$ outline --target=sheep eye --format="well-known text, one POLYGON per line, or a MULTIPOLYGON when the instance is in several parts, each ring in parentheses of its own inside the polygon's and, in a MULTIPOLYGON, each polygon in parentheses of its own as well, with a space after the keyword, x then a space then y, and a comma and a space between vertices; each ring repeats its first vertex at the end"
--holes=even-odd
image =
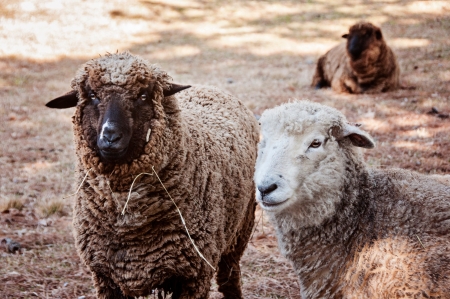
POLYGON ((140 97, 141 100, 144 101, 147 99, 147 95, 146 94, 142 94, 140 97))
POLYGON ((89 94, 89 98, 93 101, 98 100, 97 95, 96 97, 95 93, 91 92, 89 94))
POLYGON ((323 143, 318 140, 316 138, 310 145, 310 147, 315 148, 317 148, 321 146, 322 144, 323 143))

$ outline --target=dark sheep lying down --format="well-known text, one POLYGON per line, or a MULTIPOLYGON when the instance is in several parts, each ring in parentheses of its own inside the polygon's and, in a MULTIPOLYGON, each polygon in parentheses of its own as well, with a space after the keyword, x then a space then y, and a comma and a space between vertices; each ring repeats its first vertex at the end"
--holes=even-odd
POLYGON ((76 107, 73 123, 77 158, 77 181, 82 186, 76 197, 73 222, 78 253, 91 271, 98 298, 130 298, 152 294, 155 289, 172 294, 172 298, 207 298, 214 271, 199 254, 191 242, 170 195, 183 215, 192 238, 199 250, 217 271, 217 283, 225 298, 242 298, 239 262, 248 241, 254 222, 255 195, 252 177, 256 156, 256 145, 259 139, 259 128, 251 112, 235 98, 214 88, 179 86, 170 82, 171 78, 164 72, 140 58, 127 53, 109 55, 89 61, 80 68, 72 82, 72 91, 48 103, 49 108, 63 108, 76 107), (134 178, 135 180, 126 209, 125 204, 134 178), (162 180, 163 187, 152 169, 162 180))
POLYGON ((325 54, 319 58, 314 76, 312 82, 312 86, 316 88, 331 87, 335 92, 352 93, 379 93, 394 90, 399 87, 399 67, 395 55, 383 38, 381 29, 370 23, 364 22, 360 22, 350 27, 348 34, 344 34, 342 37, 347 39, 347 42, 334 47, 325 54))

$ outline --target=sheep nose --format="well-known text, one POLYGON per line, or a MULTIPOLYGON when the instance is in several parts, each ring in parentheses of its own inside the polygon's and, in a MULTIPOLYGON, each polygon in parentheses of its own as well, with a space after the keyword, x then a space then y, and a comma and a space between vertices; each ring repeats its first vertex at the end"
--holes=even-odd
POLYGON ((103 135, 103 137, 108 144, 110 145, 120 140, 123 136, 123 134, 122 134, 113 128, 106 127, 104 130, 103 135))
POLYGON ((275 183, 268 186, 258 186, 258 190, 260 191, 262 197, 263 197, 269 194, 278 188, 277 183, 276 185, 275 183))

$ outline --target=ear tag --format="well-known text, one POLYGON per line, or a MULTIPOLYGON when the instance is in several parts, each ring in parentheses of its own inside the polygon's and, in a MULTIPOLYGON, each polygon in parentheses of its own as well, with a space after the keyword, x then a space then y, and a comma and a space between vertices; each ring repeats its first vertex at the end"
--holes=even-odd
POLYGON ((149 127, 146 137, 146 142, 148 143, 151 131, 151 130, 149 127))

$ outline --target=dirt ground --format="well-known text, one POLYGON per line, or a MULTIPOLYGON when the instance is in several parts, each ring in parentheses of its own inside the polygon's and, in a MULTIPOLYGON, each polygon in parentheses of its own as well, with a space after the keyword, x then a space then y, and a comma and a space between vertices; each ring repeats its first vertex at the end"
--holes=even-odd
MULTIPOLYGON (((69 90, 71 78, 81 63, 105 53, 128 50, 158 64, 170 74, 176 83, 214 85, 236 95, 258 116, 267 108, 295 99, 309 99, 339 108, 353 122, 359 122, 377 141, 376 148, 365 152, 368 164, 377 167, 401 167, 425 173, 450 173, 450 1, 387 1, 313 0, 309 1, 131 0, 87 1, 83 0, 49 1, 0 0, 0 240, 8 238, 22 245, 15 254, 7 252, 7 246, 0 245, 0 298, 95 298, 89 271, 79 261, 71 235, 72 194, 76 189, 74 182, 74 153, 71 128, 71 110, 61 111, 46 109, 44 103, 69 90), (309 87, 317 58, 327 50, 341 41, 349 26, 359 20, 367 20, 381 26, 385 38, 397 55, 401 68, 402 90, 376 95, 345 95, 326 90, 314 90, 309 87)), ((290 265, 279 253, 273 228, 258 208, 255 233, 242 261, 242 279, 245 298, 300 298, 298 283, 290 265)), ((210 298, 220 298, 213 287, 210 298)))

